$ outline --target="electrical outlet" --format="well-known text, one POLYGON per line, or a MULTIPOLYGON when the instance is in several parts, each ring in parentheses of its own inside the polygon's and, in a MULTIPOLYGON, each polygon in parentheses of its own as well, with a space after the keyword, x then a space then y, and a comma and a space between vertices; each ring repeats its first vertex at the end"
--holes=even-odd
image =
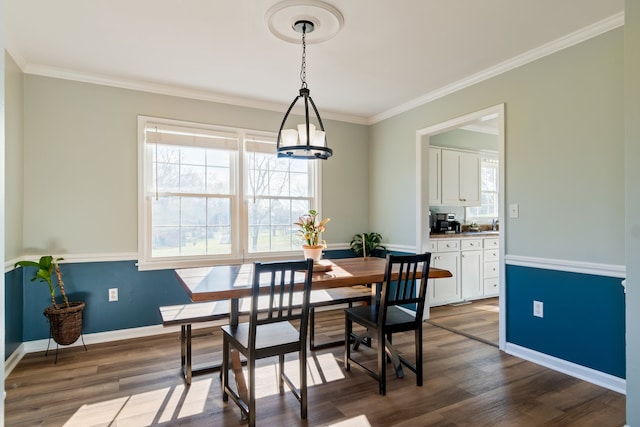
POLYGON ((534 300, 533 303, 533 315, 537 317, 543 318, 543 302, 534 300))
POLYGON ((118 301, 118 288, 110 288, 108 292, 108 298, 109 302, 113 302, 118 301))

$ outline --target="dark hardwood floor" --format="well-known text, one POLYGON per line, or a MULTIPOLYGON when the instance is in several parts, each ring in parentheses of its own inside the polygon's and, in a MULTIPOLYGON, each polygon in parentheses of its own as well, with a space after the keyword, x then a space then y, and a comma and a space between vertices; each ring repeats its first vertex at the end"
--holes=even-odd
MULTIPOLYGON (((339 347, 309 354, 309 414, 307 420, 300 420, 298 403, 288 390, 283 396, 278 394, 275 376, 276 359, 261 363, 258 373, 258 424, 265 426, 525 426, 623 426, 625 421, 625 399, 622 395, 500 352, 497 347, 424 323, 424 387, 417 387, 412 373, 407 371, 401 380, 389 372, 386 396, 378 396, 376 381, 358 370, 344 371, 342 363, 343 348, 339 347)), ((176 426, 242 426, 239 409, 232 403, 222 404, 219 373, 194 377, 192 385, 186 388, 179 373, 179 343, 177 333, 159 336, 93 345, 85 352, 82 347, 62 348, 56 366, 51 354, 46 358, 43 353, 28 354, 6 379, 5 426, 176 426)), ((221 334, 218 327, 197 330, 194 346, 196 364, 220 359, 221 334)), ((318 313, 318 341, 343 335, 343 317, 340 312, 318 313)), ((394 337, 394 345, 412 357, 412 335, 394 337)), ((292 356, 286 368, 294 377, 298 361, 292 356)), ((362 348, 363 356, 373 356, 372 349, 362 348)))

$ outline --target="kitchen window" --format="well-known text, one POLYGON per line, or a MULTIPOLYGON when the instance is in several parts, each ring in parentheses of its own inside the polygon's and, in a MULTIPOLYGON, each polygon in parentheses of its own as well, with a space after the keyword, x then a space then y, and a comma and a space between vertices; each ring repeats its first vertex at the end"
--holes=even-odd
POLYGON ((481 162, 481 206, 475 207, 466 207, 466 222, 475 221, 479 223, 489 223, 494 219, 498 218, 499 210, 499 164, 497 159, 482 157, 481 162))
POLYGON ((316 162, 303 160, 278 159, 275 152, 275 136, 267 133, 146 117, 139 117, 139 269, 187 267, 245 261, 257 258, 291 257, 300 247, 292 224, 300 215, 317 206, 318 182, 316 162))

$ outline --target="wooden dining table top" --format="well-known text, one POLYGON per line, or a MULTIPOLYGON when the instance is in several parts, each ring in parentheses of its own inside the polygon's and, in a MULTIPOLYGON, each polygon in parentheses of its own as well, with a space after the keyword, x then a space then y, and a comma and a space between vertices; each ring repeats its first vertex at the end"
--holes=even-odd
MULTIPOLYGON (((227 265, 179 269, 175 270, 176 277, 192 301, 214 301, 247 297, 251 295, 251 285, 253 278, 253 264, 241 264, 237 265, 227 265)), ((320 261, 313 273, 312 289, 326 289, 383 282, 387 259, 375 257, 346 258, 320 261)), ((428 278, 439 278, 452 277, 451 271, 430 267, 428 278)))

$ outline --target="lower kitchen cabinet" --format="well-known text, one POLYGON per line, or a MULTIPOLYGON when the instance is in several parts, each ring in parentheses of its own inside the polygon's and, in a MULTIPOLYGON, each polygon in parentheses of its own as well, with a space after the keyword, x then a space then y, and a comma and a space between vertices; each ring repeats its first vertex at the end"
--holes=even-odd
POLYGON ((460 260, 460 252, 454 252, 432 253, 431 266, 438 268, 445 269, 451 272, 453 276, 448 278, 430 279, 428 285, 429 305, 441 305, 452 302, 459 301, 461 293, 460 288, 459 273, 458 275, 460 260))
POLYGON ((483 297, 484 293, 483 275, 482 271, 483 263, 483 253, 480 249, 476 251, 461 251, 460 271, 461 291, 461 300, 473 299, 483 297))
POLYGON ((467 237, 456 239, 430 239, 429 248, 432 253, 431 266, 448 270, 452 273, 453 278, 431 279, 428 286, 428 306, 434 306, 463 301, 497 296, 499 292, 499 238, 492 238, 467 237))

